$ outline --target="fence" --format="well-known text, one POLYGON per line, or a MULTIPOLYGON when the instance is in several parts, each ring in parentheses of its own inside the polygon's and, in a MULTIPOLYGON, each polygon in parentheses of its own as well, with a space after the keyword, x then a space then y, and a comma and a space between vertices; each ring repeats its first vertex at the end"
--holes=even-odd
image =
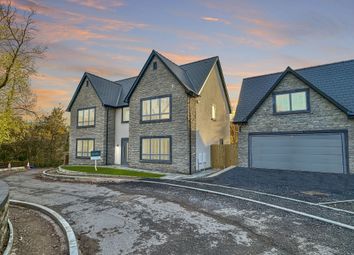
POLYGON ((237 165, 238 163, 238 157, 237 144, 226 144, 220 145, 222 144, 213 144, 215 145, 211 145, 211 164, 212 168, 217 169, 223 169, 233 165, 237 165))

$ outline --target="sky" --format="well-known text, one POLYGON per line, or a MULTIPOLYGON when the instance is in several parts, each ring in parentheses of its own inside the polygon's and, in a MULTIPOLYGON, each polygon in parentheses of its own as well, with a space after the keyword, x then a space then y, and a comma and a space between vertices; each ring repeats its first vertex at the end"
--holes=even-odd
POLYGON ((153 48, 177 64, 182 64, 214 56, 219 56, 233 107, 236 106, 243 78, 275 72, 284 71, 288 65, 294 69, 346 60, 354 58, 354 1, 350 0, 253 0, 221 0, 217 1, 205 0, 180 0, 176 1, 162 0, 47 0, 12 0, 13 5, 21 12, 34 8, 37 12, 36 18, 37 36, 36 41, 48 47, 45 58, 37 62, 38 74, 31 79, 32 87, 37 96, 38 107, 46 112, 58 104, 66 108, 84 72, 87 71, 114 81, 138 75, 153 48))

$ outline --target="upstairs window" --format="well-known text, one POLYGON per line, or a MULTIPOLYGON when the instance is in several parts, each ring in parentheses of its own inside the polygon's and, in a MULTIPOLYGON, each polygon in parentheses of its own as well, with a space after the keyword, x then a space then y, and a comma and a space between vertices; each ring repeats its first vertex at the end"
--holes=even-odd
POLYGON ((95 108, 93 107, 94 108, 79 109, 78 112, 77 126, 80 127, 91 127, 95 126, 95 108))
POLYGON ((126 107, 122 108, 122 123, 128 123, 129 121, 129 107, 126 107))
POLYGON ((307 90, 298 90, 294 91, 288 92, 283 92, 277 93, 273 95, 274 105, 274 113, 290 113, 305 112, 309 112, 309 91, 307 90))
POLYGON ((157 62, 153 62, 153 70, 156 70, 157 68, 157 62))
POLYGON ((212 104, 211 111, 211 118, 212 120, 216 120, 216 105, 214 104, 212 104))
POLYGON ((171 114, 170 112, 171 108, 171 96, 160 96, 162 97, 158 97, 143 99, 141 101, 141 121, 144 122, 152 122, 165 121, 170 120, 171 114))

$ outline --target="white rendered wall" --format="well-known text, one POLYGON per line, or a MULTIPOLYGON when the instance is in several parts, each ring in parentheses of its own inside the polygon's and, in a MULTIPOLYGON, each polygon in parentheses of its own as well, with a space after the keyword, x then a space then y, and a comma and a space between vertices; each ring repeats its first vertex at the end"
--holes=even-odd
POLYGON ((196 104, 196 171, 209 168, 211 167, 210 149, 210 145, 220 143, 220 139, 224 139, 224 144, 230 144, 230 114, 229 114, 226 96, 223 87, 222 82, 217 65, 214 65, 206 81, 196 104), (212 120, 211 111, 213 103, 216 107, 216 120, 212 120))
POLYGON ((129 123, 122 123, 122 109, 120 108, 118 108, 115 113, 116 115, 115 122, 116 120, 115 127, 115 164, 121 164, 121 138, 129 138, 129 123))

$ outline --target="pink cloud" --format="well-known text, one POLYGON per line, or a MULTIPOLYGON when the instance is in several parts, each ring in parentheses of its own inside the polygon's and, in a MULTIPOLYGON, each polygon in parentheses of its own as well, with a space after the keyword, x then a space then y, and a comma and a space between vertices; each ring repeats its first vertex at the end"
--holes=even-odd
POLYGON ((214 17, 205 16, 201 18, 202 20, 210 22, 220 22, 226 24, 230 24, 230 22, 228 20, 220 18, 214 17))
POLYGON ((96 9, 99 10, 106 10, 110 8, 112 8, 124 6, 124 2, 119 0, 103 1, 105 2, 98 0, 69 0, 70 2, 83 6, 96 9))
POLYGON ((196 55, 180 54, 171 52, 163 51, 160 53, 164 55, 169 59, 177 64, 183 64, 196 61, 204 58, 205 57, 196 55))

